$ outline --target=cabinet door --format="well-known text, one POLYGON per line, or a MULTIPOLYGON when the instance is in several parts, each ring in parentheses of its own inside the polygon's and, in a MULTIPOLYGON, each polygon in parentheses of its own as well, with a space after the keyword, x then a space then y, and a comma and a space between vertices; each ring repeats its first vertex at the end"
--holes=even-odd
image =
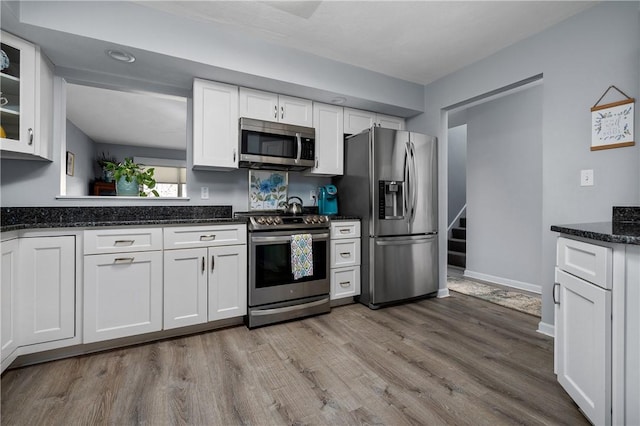
POLYGON ((151 251, 148 252, 122 253, 84 256, 84 330, 83 343, 87 343, 158 331, 162 329, 162 251, 151 251))
POLYGON ((17 270, 18 272, 19 246, 19 239, 15 239, 2 242, 1 285, 1 294, 0 304, 1 314, 0 323, 1 329, 0 333, 1 345, 0 349, 2 362, 14 352, 18 345, 17 332, 17 301, 18 281, 17 270))
POLYGON ((196 248, 194 249, 168 250, 164 252, 164 329, 169 329, 207 322, 207 248, 196 248))
POLYGON ((309 100, 281 95, 278 96, 279 113, 279 121, 283 123, 308 127, 313 127, 313 102, 309 100))
POLYGON ((238 123, 238 87, 204 80, 194 79, 193 94, 193 162, 194 168, 231 169, 238 169, 238 155, 237 150, 239 138, 238 123))
POLYGON ((0 80, 4 105, 0 107, 0 120, 4 135, 1 140, 3 151, 30 154, 34 154, 35 150, 34 138, 35 126, 35 83, 36 75, 35 68, 36 50, 34 45, 2 31, 2 49, 10 60, 10 66, 0 72, 0 80))
POLYGON ((238 245, 234 246, 209 247, 209 261, 208 316, 209 321, 242 316, 247 313, 247 250, 246 245, 238 245))
POLYGON ((398 130, 405 130, 405 120, 401 118, 379 114, 377 114, 376 120, 378 125, 381 127, 386 128, 398 130))
POLYGON ((18 297, 20 309, 20 335, 21 344, 32 344, 75 337, 75 236, 69 236, 52 237, 24 238, 20 240, 20 288, 18 297))
POLYGON ((275 122, 279 120, 278 95, 273 93, 266 92, 245 88, 240 88, 240 96, 239 113, 240 117, 245 117, 275 122))
POLYGON ((611 424, 611 292, 580 279, 561 270, 556 270, 556 279, 559 287, 554 294, 556 305, 555 332, 555 343, 558 381, 594 425, 611 424))
POLYGON ((332 105, 317 103, 313 103, 313 121, 316 132, 316 158, 315 167, 307 174, 326 175, 342 175, 344 164, 344 121, 343 108, 332 105))
POLYGON ((376 114, 371 112, 347 108, 344 108, 344 134, 356 134, 362 132, 362 131, 371 127, 376 123, 376 114))

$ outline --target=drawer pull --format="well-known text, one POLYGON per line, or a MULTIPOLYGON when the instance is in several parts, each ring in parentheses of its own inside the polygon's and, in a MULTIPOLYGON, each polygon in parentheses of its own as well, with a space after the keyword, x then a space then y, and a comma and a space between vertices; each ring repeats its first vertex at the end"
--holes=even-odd
POLYGON ((114 242, 114 246, 120 247, 123 246, 130 246, 134 244, 135 240, 117 240, 114 242))
POLYGON ((211 241, 215 240, 216 236, 215 234, 210 234, 212 235, 201 235, 200 237, 200 241, 211 241))
POLYGON ((115 264, 129 264, 133 263, 135 258, 133 257, 128 257, 124 258, 115 258, 114 263, 115 264))
POLYGON ((346 234, 351 233, 350 229, 340 229, 340 233, 342 234, 346 234))
POLYGON ((554 284, 552 293, 553 299, 554 304, 559 305, 560 305, 560 302, 559 298, 560 297, 556 298, 556 287, 560 288, 560 283, 556 282, 554 284))
POLYGON ((346 281, 344 282, 340 282, 340 286, 345 287, 349 287, 350 285, 350 281, 346 281))
POLYGON ((345 258, 350 257, 351 255, 351 253, 349 252, 341 252, 340 255, 345 258))

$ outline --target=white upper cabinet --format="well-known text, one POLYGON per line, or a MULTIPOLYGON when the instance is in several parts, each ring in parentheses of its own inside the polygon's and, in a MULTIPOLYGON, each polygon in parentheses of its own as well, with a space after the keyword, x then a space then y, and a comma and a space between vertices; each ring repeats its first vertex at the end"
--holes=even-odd
POLYGON ((53 110, 53 74, 52 67, 40 52, 39 47, 2 31, 1 36, 2 41, 3 63, 0 72, 0 85, 2 89, 0 112, 0 138, 3 158, 34 159, 52 160, 53 110))
POLYGON ((404 119, 397 117, 389 116, 366 111, 348 108, 344 108, 344 134, 356 134, 375 125, 377 126, 399 130, 405 130, 405 124, 404 119))
POLYGON ((315 166, 306 174, 315 175, 327 175, 331 176, 343 174, 344 153, 343 108, 333 105, 318 103, 313 103, 313 121, 316 133, 315 154, 315 166))
POLYGON ((240 100, 239 113, 240 117, 244 117, 309 127, 313 127, 313 103, 309 100, 281 95, 245 88, 240 88, 240 100))
POLYGON ((239 156, 237 151, 239 139, 238 112, 238 87, 194 78, 193 95, 193 167, 198 168, 218 170, 226 170, 237 169, 239 156))

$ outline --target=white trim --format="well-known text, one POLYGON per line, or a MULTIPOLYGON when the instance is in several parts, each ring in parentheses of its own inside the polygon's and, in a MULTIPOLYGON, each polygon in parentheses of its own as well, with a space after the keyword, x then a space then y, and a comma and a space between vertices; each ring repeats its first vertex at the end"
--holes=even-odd
POLYGON ((449 297, 450 295, 448 287, 443 289, 439 289, 437 293, 437 298, 442 298, 449 297))
POLYGON ((464 272, 464 276, 470 278, 488 282, 505 286, 515 288, 527 291, 538 294, 541 294, 541 286, 533 284, 505 278, 490 275, 472 271, 471 272, 467 268, 464 272))
POLYGON ((542 334, 552 337, 555 337, 555 326, 552 324, 545 323, 541 321, 540 321, 538 325, 538 327, 537 331, 542 334))
POLYGON ((450 232, 454 226, 466 211, 467 205, 465 204, 456 216, 452 222, 448 227, 448 232, 450 232))

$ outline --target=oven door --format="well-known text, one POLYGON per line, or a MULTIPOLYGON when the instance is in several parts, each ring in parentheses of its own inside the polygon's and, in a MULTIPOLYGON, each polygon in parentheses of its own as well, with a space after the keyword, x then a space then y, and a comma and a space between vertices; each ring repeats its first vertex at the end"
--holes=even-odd
POLYGON ((255 232, 250 234, 249 255, 249 280, 248 303, 250 307, 326 294, 330 293, 329 268, 329 232, 325 230, 295 231, 255 232), (294 280, 291 264, 291 234, 311 233, 313 249, 313 275, 294 280))

